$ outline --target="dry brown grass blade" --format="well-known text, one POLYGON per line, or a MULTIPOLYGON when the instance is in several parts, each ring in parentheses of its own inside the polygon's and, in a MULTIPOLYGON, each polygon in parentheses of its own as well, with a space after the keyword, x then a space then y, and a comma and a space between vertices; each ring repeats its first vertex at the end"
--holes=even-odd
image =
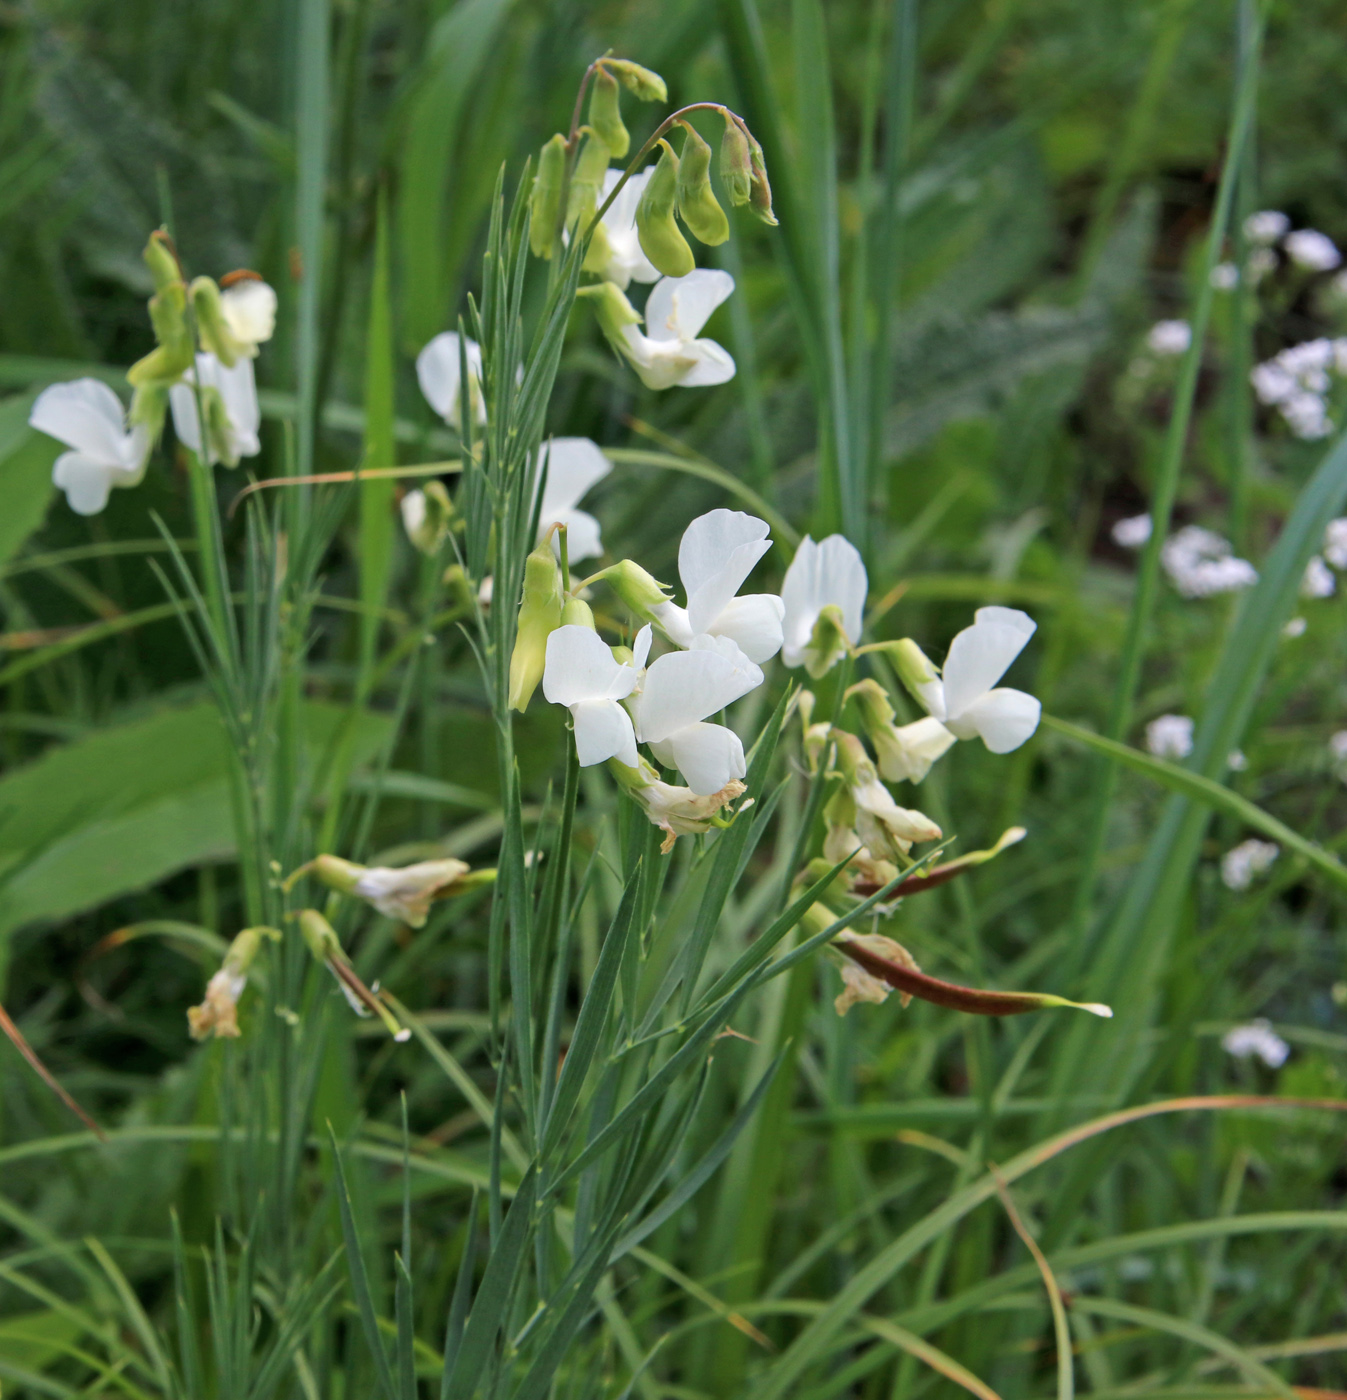
POLYGON ((46 1067, 28 1043, 22 1033, 0 1004, 0 1027, 23 1057, 53 1093, 102 1141, 106 1142, 107 1138, 103 1131, 87 1112, 82 1108, 46 1067))

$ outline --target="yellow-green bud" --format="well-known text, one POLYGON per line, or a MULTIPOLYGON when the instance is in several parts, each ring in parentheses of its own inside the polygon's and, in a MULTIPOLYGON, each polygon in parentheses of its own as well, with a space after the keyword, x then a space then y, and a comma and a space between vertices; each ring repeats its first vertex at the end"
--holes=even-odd
POLYGON ((589 128, 583 128, 586 137, 573 173, 568 196, 566 228, 583 232, 593 220, 598 204, 598 196, 608 164, 609 154, 607 145, 589 128))
POLYGON ((629 60, 605 59, 604 66, 630 91, 641 101, 652 102, 666 102, 668 97, 666 84, 660 75, 629 60))
POLYGON ((152 276, 155 292, 159 293, 176 283, 182 283, 182 273, 167 232, 161 228, 152 232, 143 253, 143 258, 152 276))
POLYGON ((850 652, 851 644, 846 631, 840 606, 830 603, 820 611, 813 628, 810 640, 805 649, 805 666, 808 673, 814 679, 820 679, 840 660, 850 652))
POLYGON ((560 204, 566 157, 566 139, 558 133, 545 143, 541 150, 530 199, 530 247, 535 256, 550 260, 561 208, 560 204))
POLYGON ((658 622, 660 608, 668 603, 671 592, 643 568, 630 559, 624 559, 602 571, 596 577, 605 580, 617 595, 637 617, 646 622, 658 622))
POLYGON ((330 854, 321 854, 303 868, 316 876, 323 884, 342 894, 353 894, 360 877, 366 872, 366 867, 330 854))
POLYGON ((443 483, 431 478, 423 487, 407 493, 402 499, 401 510, 405 529, 412 545, 428 557, 434 557, 439 551, 449 531, 454 515, 453 504, 443 483))
POLYGON ((709 171, 712 152, 708 144, 690 124, 681 121, 686 133, 680 159, 676 189, 678 211, 690 231, 704 244, 715 247, 729 238, 728 221, 712 190, 709 171))
POLYGON ((679 161, 668 142, 662 139, 658 142, 662 150, 661 157, 643 193, 637 209, 636 218, 639 243, 647 258, 656 269, 669 277, 683 277, 695 269, 695 259, 673 216, 677 196, 679 161))
POLYGON ((532 695, 542 678, 545 666, 547 638, 561 623, 563 601, 561 573, 548 539, 531 553, 526 561, 522 598, 515 642, 510 665, 509 707, 522 712, 526 711, 532 695))
POLYGON ((148 429, 152 442, 157 442, 163 430, 169 402, 167 387, 158 382, 136 387, 133 392, 128 418, 130 425, 142 425, 148 429))
POLYGON ((750 205, 753 213, 763 222, 771 226, 776 226, 779 222, 773 212, 771 190, 767 175, 762 148, 749 132, 751 154, 750 205))
POLYGON ((852 686, 846 696, 856 701, 862 717, 862 723, 877 755, 880 773, 886 780, 920 782, 927 776, 933 763, 954 744, 955 738, 939 721, 929 716, 901 727, 895 725, 895 714, 887 692, 873 679, 866 679, 852 686))
POLYGON ((231 332, 224 314, 220 290, 214 280, 205 276, 199 276, 190 283, 189 292, 198 332, 203 348, 214 354, 228 367, 232 368, 240 357, 248 354, 247 350, 231 332))
POLYGON ((895 642, 887 643, 880 649, 887 657, 904 687, 928 710, 938 708, 935 703, 940 683, 938 671, 917 644, 909 637, 895 642))
POLYGON ((604 67, 600 66, 595 72, 588 114, 589 125, 611 152, 613 157, 620 160, 627 155, 631 139, 621 117, 619 96, 620 92, 618 80, 604 67))
POLYGON ((719 168, 722 181, 732 205, 739 207, 750 201, 752 169, 751 157, 748 139, 738 120, 730 112, 724 111, 725 129, 719 153, 719 168))
POLYGON ((568 598, 563 605, 560 618, 560 625, 579 625, 597 631, 594 615, 588 603, 580 598, 568 598))
POLYGON ((331 959, 344 960, 344 954, 335 931, 325 917, 318 910, 304 909, 298 916, 300 932, 314 957, 321 962, 327 962, 331 959))
POLYGON ((616 352, 621 355, 628 355, 631 350, 623 334, 623 327, 641 324, 642 317, 633 307, 623 291, 609 280, 593 285, 579 288, 576 294, 593 302, 596 315, 602 333, 616 352))

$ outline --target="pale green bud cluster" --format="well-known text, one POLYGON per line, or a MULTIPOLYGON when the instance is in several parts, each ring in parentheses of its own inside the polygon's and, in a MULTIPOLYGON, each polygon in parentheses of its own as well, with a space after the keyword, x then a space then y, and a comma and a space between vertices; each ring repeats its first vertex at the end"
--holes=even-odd
POLYGON ((510 707, 522 713, 526 710, 534 691, 542 679, 545 666, 547 641, 552 632, 562 624, 563 594, 561 571, 552 551, 550 540, 546 540, 526 559, 523 592, 514 647, 511 658, 508 702, 510 707))

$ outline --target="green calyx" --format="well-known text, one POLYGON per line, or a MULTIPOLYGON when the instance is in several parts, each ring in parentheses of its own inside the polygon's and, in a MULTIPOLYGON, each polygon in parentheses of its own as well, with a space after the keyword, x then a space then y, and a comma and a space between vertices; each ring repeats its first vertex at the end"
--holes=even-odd
POLYGON ((515 642, 510 665, 509 706, 521 713, 525 711, 545 669, 547 639, 561 623, 563 604, 561 572, 548 539, 531 553, 526 561, 523 591, 515 642))
POLYGON ((608 71, 641 101, 650 102, 666 102, 668 98, 667 87, 664 80, 655 72, 628 60, 604 58, 603 69, 608 71))
POLYGON ((602 64, 595 72, 589 107, 588 120, 590 126, 616 159, 620 160, 627 155, 631 140, 620 113, 620 87, 618 79, 602 64))
POLYGON ((703 243, 709 246, 716 246, 727 241, 729 234, 728 219, 715 197, 711 184, 709 171, 712 153, 709 145, 688 122, 679 122, 686 134, 678 168, 676 195, 678 211, 690 231, 703 243))
POLYGON ((679 159, 668 142, 660 138, 661 156, 638 205, 636 219, 640 246, 652 265, 665 276, 683 277, 695 269, 695 260, 690 247, 677 226, 674 216, 678 193, 679 159))
POLYGON ((535 256, 550 260, 561 208, 561 198, 565 172, 566 146, 565 138, 558 132, 541 149, 530 198, 530 248, 535 256))
POLYGON ((720 174, 731 204, 737 207, 750 203, 752 180, 752 160, 748 137, 740 122, 726 109, 723 113, 725 124, 719 155, 720 174))

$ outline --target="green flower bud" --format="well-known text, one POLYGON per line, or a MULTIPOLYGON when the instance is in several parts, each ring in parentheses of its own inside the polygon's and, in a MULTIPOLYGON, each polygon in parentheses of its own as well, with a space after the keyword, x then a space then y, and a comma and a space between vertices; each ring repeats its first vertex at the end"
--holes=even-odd
POLYGON ((361 876, 366 872, 366 867, 330 854, 321 854, 296 873, 296 877, 303 872, 313 873, 324 885, 342 894, 353 894, 361 876))
POLYGON ((880 648, 889 660, 902 684, 925 709, 938 709, 943 714, 943 705, 936 702, 941 701, 939 672, 917 644, 909 638, 885 644, 880 648))
POLYGON ((560 626, 575 625, 586 627, 590 630, 598 631, 592 610, 587 602, 579 598, 568 598, 561 608, 560 626))
POLYGON ((627 559, 610 566, 594 577, 604 580, 635 615, 643 621, 658 624, 661 608, 667 604, 671 595, 669 590, 635 562, 627 559))
POLYGON ((690 124, 680 121, 686 132, 679 165, 676 189, 678 212, 695 237, 708 246, 716 246, 728 240, 729 228, 727 217, 715 198, 709 175, 711 152, 709 145, 690 124))
POLYGON ((847 698, 855 700, 862 716, 862 723, 878 757, 880 773, 886 780, 920 782, 927 776, 933 763, 954 744, 955 738, 939 721, 929 716, 902 727, 894 725, 895 714, 888 695, 876 681, 867 678, 848 689, 847 698))
POLYGON ((589 125, 611 152, 613 157, 620 160, 627 155, 631 138, 621 118, 618 81, 605 67, 601 66, 595 72, 588 114, 589 125))
POLYGON ((344 962, 344 955, 337 934, 328 921, 318 910, 304 909, 298 916, 301 935, 314 957, 324 964, 333 958, 344 962))
POLYGON ((182 280, 182 272, 166 230, 160 229, 152 232, 142 255, 152 277, 156 295, 182 280))
POLYGON ((590 128, 584 128, 586 138, 572 176, 568 197, 567 228, 584 230, 592 221, 598 205, 598 196, 609 161, 609 148, 590 128))
POLYGON ((649 102, 666 102, 668 98, 666 83, 658 74, 631 61, 618 59, 604 59, 604 64, 628 90, 632 92, 639 100, 649 102))
POLYGON ((152 442, 157 442, 162 433, 169 403, 167 386, 157 383, 152 383, 134 388, 128 420, 131 425, 143 425, 148 429, 152 442))
POLYGON ((725 128, 719 155, 719 167, 721 178, 732 205, 738 207, 748 203, 751 196, 752 162, 748 138, 737 119, 730 112, 724 112, 725 128))
POLYGON ((563 601, 560 569, 548 538, 526 560, 524 583, 515 644, 510 665, 509 706, 522 713, 526 711, 532 695, 544 674, 547 638, 561 624, 563 601))
POLYGON ((779 222, 773 212, 771 190, 767 175, 763 153, 760 145, 749 133, 751 152, 750 205, 753 213, 763 222, 771 226, 777 226, 779 222))
POLYGON ((228 367, 233 367, 239 358, 248 354, 248 349, 238 341, 231 331, 225 316, 219 288, 212 278, 201 276, 194 279, 188 288, 200 340, 204 348, 214 354, 228 367))
POLYGON ((696 265, 692 252, 675 221, 674 212, 677 196, 679 161, 668 142, 660 139, 662 154, 639 202, 636 216, 639 244, 654 267, 667 276, 682 277, 694 270, 696 265))
POLYGON ((530 247, 535 256, 550 260, 559 216, 566 155, 566 139, 558 133, 545 143, 541 150, 530 199, 530 247))

